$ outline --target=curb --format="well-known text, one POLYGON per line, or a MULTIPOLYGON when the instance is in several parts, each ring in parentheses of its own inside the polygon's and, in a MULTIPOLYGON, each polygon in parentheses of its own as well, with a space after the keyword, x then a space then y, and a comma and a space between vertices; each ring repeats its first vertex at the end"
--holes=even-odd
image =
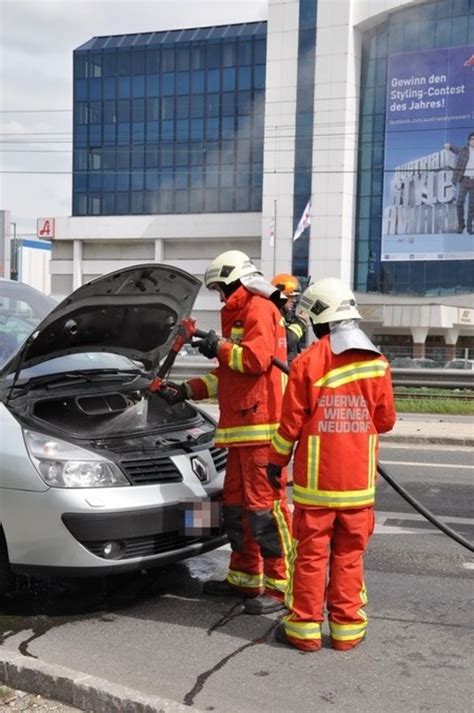
POLYGON ((410 435, 380 435, 380 442, 386 444, 392 443, 413 444, 431 444, 455 446, 470 447, 474 447, 474 438, 464 437, 436 436, 410 435))
POLYGON ((201 713, 199 709, 156 696, 150 695, 83 673, 57 665, 47 663, 37 659, 26 657, 19 653, 6 650, 1 647, 0 652, 0 682, 13 688, 43 696, 94 713, 109 713, 116 711, 128 713, 201 713))

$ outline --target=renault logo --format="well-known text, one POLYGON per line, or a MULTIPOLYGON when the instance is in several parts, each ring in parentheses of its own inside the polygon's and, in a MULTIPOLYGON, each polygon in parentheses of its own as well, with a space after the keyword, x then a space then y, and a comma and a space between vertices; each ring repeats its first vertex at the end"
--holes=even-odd
POLYGON ((201 482, 206 482, 208 479, 208 467, 206 463, 199 457, 193 457, 191 460, 191 465, 193 471, 197 477, 201 482))

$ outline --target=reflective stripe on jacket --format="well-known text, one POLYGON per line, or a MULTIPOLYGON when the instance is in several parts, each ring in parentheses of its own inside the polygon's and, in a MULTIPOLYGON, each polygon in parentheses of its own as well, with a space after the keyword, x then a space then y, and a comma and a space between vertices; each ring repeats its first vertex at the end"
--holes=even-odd
POLYGON ((282 465, 289 463, 296 442, 293 473, 294 484, 293 499, 302 506, 336 508, 365 507, 374 503, 378 442, 378 434, 391 430, 396 420, 389 366, 385 358, 368 351, 349 350, 337 355, 331 352, 329 337, 325 336, 306 350, 293 361, 283 403, 281 422, 272 444, 269 461, 282 465))
POLYGON ((199 400, 217 395, 220 409, 219 422, 215 441, 217 446, 234 446, 270 442, 278 426, 284 389, 286 382, 281 373, 272 363, 273 357, 286 362, 286 340, 284 322, 276 306, 266 298, 251 293, 243 287, 239 287, 227 301, 221 311, 222 336, 228 341, 220 346, 218 359, 220 364, 216 370, 202 378, 192 379, 188 383, 192 389, 193 397, 199 400))

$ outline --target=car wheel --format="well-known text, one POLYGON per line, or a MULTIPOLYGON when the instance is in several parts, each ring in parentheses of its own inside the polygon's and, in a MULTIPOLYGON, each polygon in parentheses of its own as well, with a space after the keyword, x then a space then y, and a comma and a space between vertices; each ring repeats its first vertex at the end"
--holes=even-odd
POLYGON ((8 555, 8 551, 3 531, 0 527, 0 595, 7 593, 12 588, 14 580, 14 576, 11 570, 8 555))

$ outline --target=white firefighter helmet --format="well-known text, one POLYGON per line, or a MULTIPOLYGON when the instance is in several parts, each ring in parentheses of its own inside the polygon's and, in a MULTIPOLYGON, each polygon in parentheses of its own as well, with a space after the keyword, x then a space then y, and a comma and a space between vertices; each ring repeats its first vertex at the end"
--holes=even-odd
POLYGON ((313 324, 321 324, 352 319, 361 319, 361 316, 357 309, 356 300, 354 294, 342 281, 337 278, 323 278, 309 286, 303 293, 298 307, 307 315, 313 324))
POLYGON ((204 279, 206 287, 210 287, 214 284, 219 283, 227 285, 248 275, 255 274, 261 274, 259 270, 245 253, 237 250, 231 250, 218 255, 209 265, 205 273, 204 279))

